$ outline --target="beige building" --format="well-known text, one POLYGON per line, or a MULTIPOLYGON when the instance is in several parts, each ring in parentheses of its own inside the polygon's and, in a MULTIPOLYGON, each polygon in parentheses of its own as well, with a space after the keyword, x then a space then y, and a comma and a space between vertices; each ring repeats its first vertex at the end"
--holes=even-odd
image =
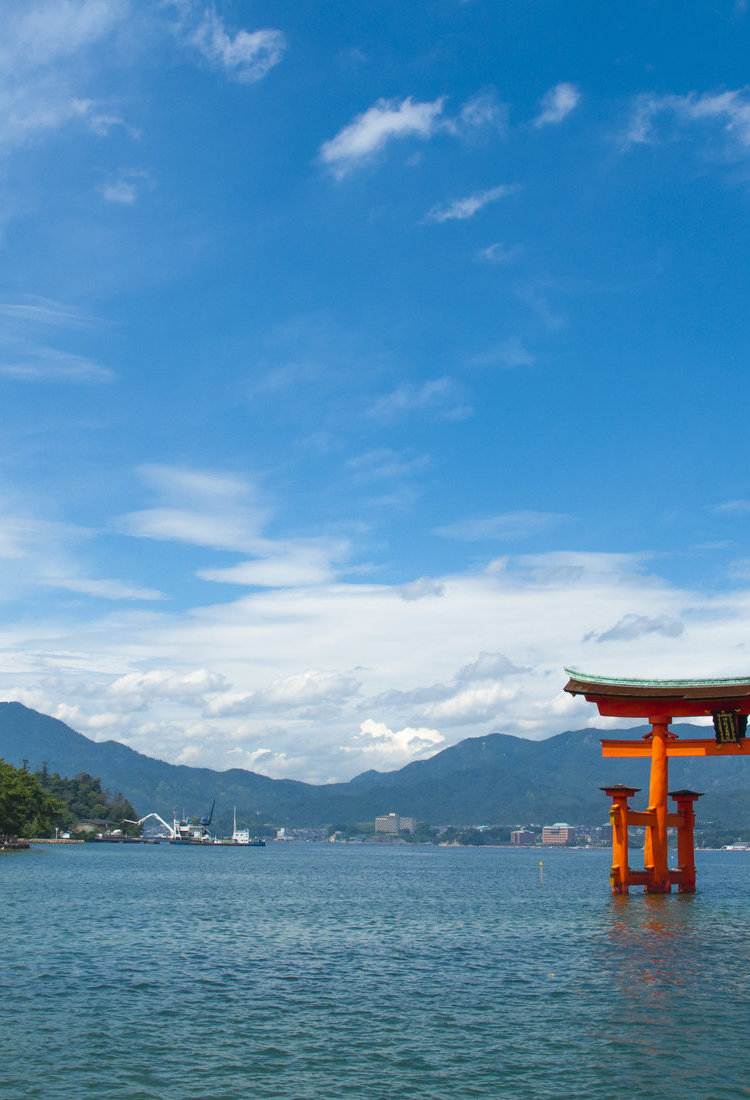
POLYGON ((416 823, 414 818, 409 816, 401 816, 393 813, 376 817, 375 822, 375 832, 396 835, 401 832, 406 831, 414 833, 416 829, 416 823))
POLYGON ((553 825, 543 827, 542 840, 543 845, 563 846, 576 841, 576 828, 565 823, 557 823, 553 825))

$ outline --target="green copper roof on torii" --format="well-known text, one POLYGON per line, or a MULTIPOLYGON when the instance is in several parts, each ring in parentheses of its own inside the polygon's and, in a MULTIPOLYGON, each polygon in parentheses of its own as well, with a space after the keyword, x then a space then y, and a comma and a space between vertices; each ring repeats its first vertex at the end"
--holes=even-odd
POLYGON ((668 679, 664 680, 654 679, 619 678, 587 674, 565 666, 564 670, 572 680, 585 683, 627 687, 646 688, 692 688, 734 686, 750 685, 750 675, 744 677, 734 678, 694 679, 668 679))

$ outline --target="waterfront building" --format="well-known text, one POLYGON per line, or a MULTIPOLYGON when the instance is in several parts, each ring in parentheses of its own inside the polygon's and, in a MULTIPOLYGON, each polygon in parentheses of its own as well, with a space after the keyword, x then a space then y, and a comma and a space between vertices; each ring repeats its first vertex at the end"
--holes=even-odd
POLYGON ((533 832, 524 828, 511 831, 511 845, 518 846, 533 846, 536 842, 536 837, 533 832))
POLYGON ((542 845, 563 846, 569 843, 575 843, 576 837, 576 828, 565 823, 556 823, 550 826, 544 826, 542 834, 542 845))
POLYGON ((413 834, 416 830, 416 823, 414 817, 408 816, 401 816, 395 813, 389 813, 389 814, 376 817, 375 822, 375 832, 396 835, 405 830, 413 834))

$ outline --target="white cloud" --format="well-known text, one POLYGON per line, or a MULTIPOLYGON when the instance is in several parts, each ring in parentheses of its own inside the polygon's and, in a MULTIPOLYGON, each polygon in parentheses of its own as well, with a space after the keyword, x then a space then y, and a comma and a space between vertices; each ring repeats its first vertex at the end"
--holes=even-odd
POLYGON ((165 598, 164 594, 156 590, 131 585, 115 579, 105 579, 62 577, 55 578, 47 576, 40 579, 41 584, 104 599, 113 600, 160 600, 165 598))
POLYGON ((408 713, 410 723, 423 722, 445 726, 470 725, 499 718, 504 705, 518 696, 523 675, 530 670, 517 667, 502 653, 482 652, 476 660, 462 667, 450 681, 421 686, 404 691, 389 691, 362 704, 362 708, 401 715, 408 713))
POLYGON ((523 250, 521 245, 515 245, 507 246, 497 241, 491 245, 481 249, 478 255, 480 259, 492 264, 501 265, 507 264, 516 258, 523 250))
POLYGON ((82 539, 88 539, 92 533, 87 529, 48 520, 39 520, 31 516, 11 515, 6 503, 0 519, 0 559, 21 559, 27 562, 37 549, 63 546, 82 539))
POLYGON ((51 713, 53 717, 65 723, 80 732, 85 731, 87 735, 95 741, 99 739, 96 735, 101 731, 116 733, 121 726, 122 721, 120 713, 114 712, 105 712, 90 714, 85 711, 79 706, 66 704, 57 704, 51 713))
POLYGON ((618 641, 631 641, 649 634, 654 634, 669 638, 676 638, 683 634, 684 626, 682 622, 667 616, 661 616, 654 618, 642 615, 629 614, 620 619, 615 626, 594 638, 600 643, 618 641))
POLYGON ((469 682, 496 679, 516 674, 524 671, 513 664, 505 654, 496 652, 482 652, 476 660, 461 668, 457 674, 457 681, 469 682))
POLYGON ((124 0, 27 0, 6 4, 6 21, 0 51, 0 72, 16 72, 20 69, 38 68, 74 55, 104 38, 126 17, 130 5, 124 0))
POLYGON ((35 295, 26 295, 21 302, 0 302, 0 315, 21 324, 41 325, 64 328, 74 328, 83 327, 99 322, 97 318, 83 314, 79 308, 35 295))
POLYGON ((450 379, 446 377, 427 381, 421 384, 404 383, 372 404, 369 410, 370 417, 388 419, 417 410, 429 410, 440 419, 465 419, 472 415, 473 410, 457 399, 456 384, 450 379))
POLYGON ((459 114, 452 126, 462 137, 470 137, 480 132, 491 130, 502 132, 506 129, 508 112, 506 105, 499 103, 495 89, 485 89, 465 102, 461 108, 459 114))
POLYGON ((200 578, 213 582, 251 587, 298 588, 331 582, 350 556, 351 546, 347 539, 330 537, 271 539, 263 534, 272 515, 267 498, 253 484, 234 475, 159 466, 148 466, 141 469, 141 475, 159 498, 156 506, 122 515, 115 522, 116 529, 133 537, 175 542, 250 555, 249 559, 228 566, 200 568, 196 573, 200 578))
POLYGON ((485 206, 498 200, 514 192, 517 188, 513 185, 500 185, 493 188, 474 193, 466 197, 445 205, 436 205, 427 213, 427 219, 439 223, 451 220, 465 220, 472 217, 485 206))
POLYGON ((426 706, 423 713, 426 721, 440 725, 463 725, 489 721, 493 723, 500 718, 505 704, 518 697, 519 689, 499 684, 494 684, 481 687, 469 687, 444 700, 426 706))
POLYGON ((0 42, 0 145, 18 145, 36 139, 71 122, 80 121, 96 134, 105 135, 113 125, 128 126, 122 120, 104 112, 82 92, 89 75, 88 59, 123 26, 131 11, 128 0, 47 0, 13 3, 5 4, 2 38, 0 42))
POLYGON ((113 183, 102 185, 100 189, 103 198, 107 201, 123 205, 134 205, 137 195, 137 188, 134 182, 123 179, 119 179, 113 183))
POLYGON ((403 599, 408 601, 419 600, 427 598, 439 598, 445 595, 445 585, 429 577, 421 577, 421 578, 403 585, 399 589, 400 594, 403 599))
POLYGON ((135 204, 142 190, 146 189, 153 190, 153 183, 148 173, 141 170, 124 170, 114 179, 108 183, 102 184, 99 188, 99 192, 106 201, 117 204, 131 206, 135 204))
POLYGON ((199 546, 242 551, 250 549, 256 536, 256 524, 253 516, 203 512, 198 510, 159 508, 153 508, 127 514, 119 519, 117 524, 120 530, 135 537, 181 542, 199 546))
POLYGON ((742 558, 731 562, 728 567, 728 576, 734 580, 743 581, 750 580, 750 558, 742 558))
POLYGON ((538 128, 548 125, 554 125, 563 121, 578 105, 581 99, 580 91, 575 85, 565 82, 557 84, 546 93, 541 102, 541 111, 534 120, 534 126, 538 128))
POLYGON ((737 499, 724 502, 716 506, 714 510, 717 512, 733 515, 745 515, 750 513, 750 500, 741 499, 737 499))
POLYGON ((329 167, 338 178, 342 178, 357 164, 371 157, 392 141, 415 138, 425 141, 441 132, 457 138, 473 139, 483 132, 501 132, 505 127, 506 109, 497 102, 494 90, 488 89, 467 100, 453 117, 445 116, 444 109, 446 98, 440 97, 432 101, 417 102, 410 96, 403 99, 380 99, 372 106, 357 116, 331 139, 322 145, 319 154, 321 162, 329 167))
MULTIPOLYGON (((445 742, 445 738, 436 730, 425 728, 414 728, 406 727, 397 731, 390 730, 384 723, 369 719, 361 723, 359 734, 353 738, 353 744, 340 746, 343 752, 358 752, 379 758, 386 767, 393 768, 415 759, 426 759, 438 752, 445 742)), ((371 766, 378 762, 370 761, 371 766)))
POLYGON ((58 590, 110 601, 157 601, 165 598, 162 592, 115 578, 92 577, 85 572, 87 566, 83 560, 83 547, 87 557, 93 556, 97 531, 69 524, 9 513, 12 506, 5 500, 5 509, 0 524, 0 559, 3 563, 0 599, 30 599, 32 594, 41 592, 45 603, 51 599, 50 590, 58 590))
POLYGON ((436 528, 435 533, 442 536, 468 541, 526 538, 552 528, 568 518, 562 514, 531 511, 518 511, 509 513, 461 521, 436 528))
POLYGON ((407 457, 389 448, 382 448, 352 457, 347 462, 347 467, 353 471, 358 478, 368 481, 375 481, 407 478, 421 472, 429 463, 429 455, 419 455, 412 458, 407 457))
POLYGON ((135 537, 182 542, 200 546, 250 553, 262 543, 262 530, 270 515, 267 503, 256 487, 234 475, 153 465, 141 467, 140 475, 152 488, 159 499, 157 506, 123 515, 116 522, 118 529, 135 537))
POLYGON ((197 574, 206 580, 250 586, 277 587, 305 587, 331 581, 337 573, 334 563, 343 561, 350 552, 349 543, 343 540, 320 539, 316 540, 300 540, 281 543, 268 542, 257 547, 264 550, 263 556, 251 561, 245 561, 233 566, 219 569, 203 569, 197 574))
POLYGON ((202 706, 206 704, 206 696, 226 689, 226 682, 221 675, 203 668, 198 668, 185 673, 169 669, 153 669, 146 672, 132 672, 119 677, 109 685, 107 692, 110 702, 117 699, 124 700, 129 708, 142 707, 152 700, 175 700, 184 704, 202 706))
POLYGON ((306 706, 310 704, 345 698, 357 693, 361 687, 359 679, 349 674, 313 669, 300 674, 276 681, 263 693, 263 699, 266 704, 279 705, 306 706))
POLYGON ((318 708, 324 704, 342 704, 359 693, 361 680, 350 673, 312 668, 297 674, 273 681, 267 688, 247 693, 225 691, 210 701, 207 708, 207 714, 221 716, 258 714, 305 708, 318 708))
POLYGON ((64 352, 53 348, 27 346, 14 353, 13 349, 4 353, 0 349, 0 375, 21 381, 36 382, 86 383, 112 382, 116 376, 113 371, 86 357, 64 352))
POLYGON ((526 348, 520 339, 515 336, 492 348, 472 357, 472 362, 478 365, 487 366, 498 366, 508 368, 531 365, 537 360, 526 348))
POLYGON ((319 154, 324 164, 331 166, 338 175, 344 175, 355 163, 379 150, 392 140, 415 136, 425 139, 433 135, 437 130, 445 99, 441 98, 431 102, 415 102, 410 96, 403 100, 381 99, 366 111, 359 115, 332 139, 324 143, 319 154))
POLYGON ((634 103, 625 139, 625 144, 640 144, 655 141, 659 136, 656 127, 659 120, 666 119, 683 128, 704 125, 719 125, 729 146, 743 151, 750 147, 750 88, 744 87, 740 89, 700 94, 693 92, 683 95, 661 95, 647 94, 637 97, 634 103))
POLYGON ((547 553, 523 555, 518 558, 516 563, 519 568, 527 570, 534 583, 555 588, 559 585, 585 583, 599 587, 605 587, 614 582, 615 578, 623 574, 631 578, 640 575, 650 558, 648 553, 597 553, 578 551, 552 551, 547 553))
MULTIPOLYGON (((560 705, 564 664, 611 675, 663 677, 741 675, 750 664, 747 622, 750 617, 750 589, 716 592, 681 589, 646 571, 648 555, 557 552, 508 559, 502 568, 421 578, 422 590, 442 588, 442 597, 404 600, 401 584, 331 583, 300 589, 258 589, 232 601, 178 611, 91 610, 88 616, 52 608, 30 628, 27 617, 4 614, 0 629, 0 697, 20 699, 50 714, 62 702, 80 708, 71 724, 85 729, 100 716, 119 715, 116 736, 139 750, 174 761, 193 745, 203 766, 228 767, 254 760, 262 772, 315 780, 347 777, 373 766, 394 767, 465 737, 497 730, 537 738, 569 728, 604 724, 590 704, 560 705), (662 628, 599 642, 616 624, 628 626, 628 615, 662 628)), ((51 541, 40 531, 10 534, 9 552, 51 541)), ((24 556, 4 560, 3 585, 12 571, 30 567, 24 556)), ((216 491, 238 492, 219 477, 216 491)))
POLYGON ((242 83, 250 83, 260 80, 281 61, 286 49, 286 39, 281 31, 274 29, 263 29, 251 32, 239 30, 233 36, 229 34, 217 12, 212 8, 206 10, 202 20, 189 37, 189 41, 209 62, 223 69, 230 78, 242 83))

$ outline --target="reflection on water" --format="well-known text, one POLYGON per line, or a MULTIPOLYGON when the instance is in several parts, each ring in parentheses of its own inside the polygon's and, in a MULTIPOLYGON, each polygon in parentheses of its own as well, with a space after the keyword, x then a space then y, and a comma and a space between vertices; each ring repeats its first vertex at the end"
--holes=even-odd
POLYGON ((41 850, 1 862, 5 932, 0 960, 0 1032, 5 1037, 2 1096, 65 1100, 69 1097, 252 1100, 417 1100, 587 1098, 748 1097, 743 1020, 749 1016, 750 853, 699 853, 698 894, 609 896, 607 852, 544 852, 544 883, 540 882, 538 852, 271 845, 267 849, 183 850, 166 846, 41 850))
POLYGON ((671 985, 684 983, 691 976, 694 956, 692 945, 696 927, 695 912, 696 894, 675 894, 669 895, 635 894, 631 896, 610 897, 607 911, 608 957, 612 963, 619 962, 618 982, 621 992, 634 991, 644 982, 656 983, 667 990, 671 985))

